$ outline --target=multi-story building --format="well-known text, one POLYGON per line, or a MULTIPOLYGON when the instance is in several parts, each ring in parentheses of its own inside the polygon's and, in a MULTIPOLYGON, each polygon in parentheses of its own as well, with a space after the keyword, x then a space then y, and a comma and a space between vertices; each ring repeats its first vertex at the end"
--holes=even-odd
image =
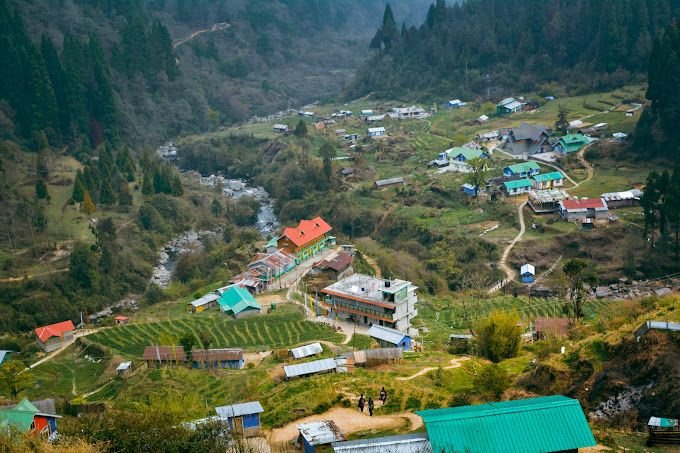
POLYGON ((317 217, 311 220, 301 220, 298 227, 289 227, 285 229, 283 235, 277 240, 277 247, 295 256, 297 264, 315 255, 321 250, 331 245, 334 245, 335 238, 328 234, 332 229, 321 217, 317 217))
POLYGON ((415 306, 417 302, 416 286, 408 281, 396 279, 392 280, 377 278, 362 274, 354 274, 327 287, 322 290, 325 295, 323 304, 333 315, 367 325, 372 324, 396 329, 403 332, 408 332, 412 319, 418 314, 415 306))

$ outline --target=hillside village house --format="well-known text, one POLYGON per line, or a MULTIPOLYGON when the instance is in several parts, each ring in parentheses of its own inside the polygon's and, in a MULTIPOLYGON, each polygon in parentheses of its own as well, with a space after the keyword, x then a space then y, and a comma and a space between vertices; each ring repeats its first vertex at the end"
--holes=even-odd
POLYGON ((411 319, 417 315, 417 297, 416 293, 417 287, 408 281, 396 279, 392 280, 383 279, 361 274, 354 274, 321 290, 325 297, 321 304, 343 319, 354 320, 359 323, 366 325, 370 324, 388 327, 407 332, 411 325, 411 319))
POLYGON ((215 293, 211 293, 203 296, 187 304, 187 308, 189 312, 195 313, 199 313, 213 307, 217 306, 217 300, 221 297, 215 293))
POLYGON ((116 325, 125 325, 129 323, 129 317, 120 315, 114 318, 116 325))
POLYGON ((323 353, 323 349, 320 343, 313 343, 295 348, 289 350, 289 355, 295 359, 301 359, 323 353))
POLYGON ((564 186, 564 175, 559 171, 555 171, 548 173, 535 175, 531 177, 533 188, 540 190, 545 190, 564 186))
POLYGON ((535 267, 528 263, 521 266, 520 271, 520 277, 522 283, 533 283, 535 279, 535 267))
POLYGON ((368 128, 367 131, 367 136, 373 138, 382 137, 386 135, 386 132, 384 127, 375 127, 373 128, 368 128))
POLYGON ((402 119, 423 118, 429 116, 428 112, 427 112, 422 108, 418 106, 413 105, 413 106, 401 108, 393 108, 390 116, 394 117, 398 119, 402 119))
POLYGON ((631 189, 631 190, 620 192, 605 193, 600 196, 606 203, 609 208, 613 209, 621 207, 638 206, 640 201, 640 198, 643 194, 643 192, 637 189, 631 189))
POLYGON ((191 358, 192 362, 192 368, 215 369, 219 368, 242 369, 245 364, 244 349, 236 348, 224 348, 222 349, 193 349, 191 358))
POLYGON ((511 98, 506 98, 499 102, 496 107, 496 112, 500 115, 504 115, 519 112, 523 110, 525 103, 519 101, 514 98, 510 97, 511 98))
POLYGON ((570 154, 578 151, 584 146, 590 143, 590 139, 584 135, 580 134, 568 134, 560 138, 552 148, 557 152, 563 154, 570 154))
POLYGON ((500 138, 499 131, 490 131, 486 132, 481 132, 476 135, 476 139, 479 141, 486 142, 490 141, 497 140, 500 138))
POLYGON ((181 365, 186 363, 187 358, 183 346, 160 346, 154 345, 152 346, 146 346, 143 352, 142 358, 147 364, 148 368, 172 365, 181 365))
POLYGON ((287 125, 283 124, 274 124, 273 127, 273 131, 280 133, 286 133, 289 131, 289 127, 287 125))
POLYGON ((403 177, 393 177, 395 178, 390 178, 382 180, 374 181, 374 189, 385 189, 390 187, 399 186, 405 186, 405 181, 403 177))
POLYGON ((261 426, 260 419, 260 414, 265 411, 259 401, 249 402, 216 407, 215 409, 220 419, 227 422, 230 432, 239 434, 245 437, 255 436, 259 434, 261 426))
POLYGON ((278 240, 277 244, 279 248, 295 256, 297 264, 315 255, 320 251, 329 246, 335 244, 335 238, 328 234, 333 229, 321 217, 317 217, 311 220, 301 220, 297 227, 289 227, 285 229, 283 234, 278 240))
POLYGON ((537 175, 541 172, 540 167, 538 163, 534 161, 528 161, 530 162, 521 163, 508 166, 503 169, 503 176, 509 177, 516 176, 526 178, 537 175))
MULTIPOLYGON (((295 256, 282 249, 278 249, 268 253, 258 253, 248 265, 248 270, 256 270, 259 274, 265 288, 267 288, 273 281, 295 268, 296 266, 295 256)), ((276 242, 278 246, 278 239, 276 242)))
POLYGON ((374 110, 366 109, 365 110, 361 110, 360 115, 365 117, 372 116, 374 112, 372 111, 374 110))
POLYGON ((569 221, 573 221, 585 219, 606 219, 608 216, 608 207, 603 198, 594 198, 590 199, 586 198, 581 199, 569 199, 561 201, 559 204, 558 212, 562 218, 569 221))
POLYGON ((507 195, 513 196, 522 194, 527 192, 531 189, 532 185, 531 181, 527 179, 516 179, 518 180, 507 181, 503 182, 503 188, 507 195))
POLYGON ((57 419, 62 417, 56 414, 55 401, 51 399, 35 401, 32 402, 25 398, 15 405, 5 406, 0 407, 0 430, 14 429, 21 433, 26 433, 30 432, 47 436, 49 440, 53 440, 57 435, 57 419))
POLYGON ((446 106, 451 109, 455 109, 463 107, 467 105, 467 103, 462 101, 458 99, 454 99, 456 100, 451 100, 447 102, 446 106))
POLYGON ((353 264, 353 255, 341 252, 334 256, 314 263, 312 270, 312 274, 321 274, 333 280, 339 280, 353 273, 352 262, 353 264))
POLYGON ((298 438, 298 442, 302 447, 303 453, 314 453, 317 446, 327 445, 335 442, 339 442, 347 440, 334 421, 313 421, 306 423, 297 424, 299 434, 298 438))
POLYGON ((38 328, 35 331, 37 338, 37 345, 46 352, 51 352, 61 348, 74 339, 74 334, 75 326, 71 320, 66 321, 38 328))
POLYGON ((517 156, 530 155, 546 152, 551 150, 549 141, 548 128, 540 125, 532 125, 525 123, 521 123, 519 127, 511 129, 505 144, 505 147, 509 149, 512 154, 517 156))
POLYGON ((560 200, 561 201, 568 198, 568 194, 562 189, 550 189, 548 190, 533 190, 529 191, 528 203, 535 213, 544 213, 555 212, 558 208, 560 200))
POLYGON ((238 319, 261 314, 262 308, 261 306, 247 289, 236 285, 233 285, 223 292, 218 301, 220 307, 227 315, 231 315, 238 319))
POLYGON ((411 348, 411 337, 407 334, 401 331, 378 325, 372 325, 368 331, 368 336, 375 339, 382 348, 388 348, 397 347, 405 351, 409 351, 411 348))
POLYGON ((472 167, 469 165, 469 161, 476 158, 489 159, 489 155, 486 151, 479 148, 454 147, 440 153, 435 161, 431 163, 439 167, 449 166, 451 170, 464 173, 468 173, 472 171, 472 167))

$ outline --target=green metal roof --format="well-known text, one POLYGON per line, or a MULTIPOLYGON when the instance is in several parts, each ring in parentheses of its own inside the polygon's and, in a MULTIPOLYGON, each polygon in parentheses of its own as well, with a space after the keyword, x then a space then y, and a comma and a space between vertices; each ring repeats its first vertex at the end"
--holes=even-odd
POLYGON ((479 150, 461 147, 453 147, 449 152, 449 156, 456 157, 462 155, 466 161, 477 158, 480 158, 485 151, 483 150, 479 150))
POLYGON ((540 167, 538 163, 534 161, 530 161, 528 162, 515 164, 507 167, 506 168, 511 170, 514 173, 524 173, 530 170, 540 170, 540 167))
POLYGON ((535 175, 532 177, 535 181, 540 182, 544 182, 562 179, 564 178, 564 176, 561 172, 557 171, 552 172, 543 174, 535 175))
POLYGON ((582 147, 590 142, 588 138, 581 134, 567 134, 559 139, 559 142, 564 150, 566 153, 578 151, 582 147))
POLYGON ((507 189, 515 189, 520 188, 529 187, 532 185, 530 180, 526 179, 518 179, 520 180, 508 181, 507 181, 503 183, 507 189))
POLYGON ((29 430, 34 420, 34 415, 40 411, 25 397, 21 402, 12 408, 0 410, 0 427, 7 428, 12 426, 22 432, 29 430))
POLYGON ((558 395, 552 396, 479 405, 420 411, 416 413, 424 419, 433 452, 506 453, 518 453, 549 452, 575 449, 596 445, 595 441, 580 404, 577 400, 558 395))
POLYGON ((231 312, 235 315, 249 308, 261 310, 261 306, 247 289, 233 285, 224 292, 218 302, 222 310, 226 312, 231 312))
POLYGON ((272 247, 276 247, 278 242, 278 236, 274 236, 267 242, 266 247, 267 248, 272 247))

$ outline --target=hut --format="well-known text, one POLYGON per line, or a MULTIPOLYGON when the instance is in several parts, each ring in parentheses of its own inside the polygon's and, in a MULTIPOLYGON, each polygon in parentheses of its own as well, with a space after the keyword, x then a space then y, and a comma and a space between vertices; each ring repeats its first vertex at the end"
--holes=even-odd
POLYGON ((214 293, 209 293, 191 302, 187 306, 189 312, 195 313, 199 313, 213 307, 217 305, 217 302, 220 296, 214 293))
POLYGON ((129 320, 129 318, 125 316, 117 316, 114 318, 115 320, 116 325, 123 325, 128 324, 129 320))
POLYGON ((143 353, 142 359, 147 362, 147 366, 150 368, 154 365, 158 367, 165 365, 179 365, 186 362, 186 355, 183 346, 146 346, 143 353))
POLYGON ((340 442, 332 443, 333 451, 337 453, 378 453, 382 452, 395 453, 432 453, 432 450, 427 433, 410 433, 412 434, 399 435, 340 442))
POLYGON ((118 376, 123 376, 127 374, 131 371, 132 367, 132 361, 126 361, 121 363, 117 366, 116 371, 118 376))
POLYGON ((74 334, 75 326, 71 320, 67 320, 62 322, 41 327, 34 329, 37 337, 37 345, 46 352, 52 352, 65 346, 69 342, 74 339, 74 334))
POLYGON ((237 319, 260 314, 262 309, 260 305, 248 290, 239 286, 231 286, 220 296, 218 296, 218 302, 221 308, 226 314, 234 316, 237 319))
POLYGON ((222 368, 243 369, 245 362, 243 349, 235 348, 226 349, 192 349, 192 367, 208 369, 222 368))
POLYGON ((215 409, 220 419, 227 422, 230 431, 247 437, 259 434, 261 426, 260 421, 260 414, 265 411, 259 401, 253 401, 236 404, 217 407, 215 409))
POLYGON ((369 336, 377 340, 381 347, 389 348, 396 346, 400 348, 404 351, 409 351, 411 347, 411 337, 407 334, 398 330, 373 324, 368 331, 369 336))
POLYGON ((521 282, 524 283, 533 283, 535 280, 535 267, 528 263, 521 266, 520 272, 521 282))
POLYGON ((314 421, 307 423, 302 423, 297 425, 299 434, 298 441, 301 445, 304 453, 314 453, 317 446, 326 445, 336 442, 346 441, 346 439, 344 435, 333 421, 314 421))
POLYGON ((314 343, 296 348, 290 349, 289 352, 290 356, 296 359, 300 359, 311 356, 319 354, 323 352, 323 349, 320 343, 314 343))
POLYGON ((383 189, 391 187, 400 186, 405 186, 405 181, 403 177, 393 177, 395 178, 390 178, 382 180, 374 181, 374 189, 383 189))
POLYGON ((648 430, 649 434, 646 446, 651 447, 657 444, 669 444, 680 445, 680 425, 678 419, 674 419, 655 417, 651 417, 648 423, 648 430))
POLYGON ((337 364, 334 358, 329 358, 293 365, 284 366, 284 371, 286 379, 292 379, 298 377, 305 377, 317 374, 322 374, 336 372, 337 370, 337 364))

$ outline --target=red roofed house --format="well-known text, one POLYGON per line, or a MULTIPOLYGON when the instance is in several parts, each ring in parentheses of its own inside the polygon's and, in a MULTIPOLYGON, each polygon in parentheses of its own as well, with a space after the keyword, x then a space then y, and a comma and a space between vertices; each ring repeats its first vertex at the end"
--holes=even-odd
POLYGON ((561 217, 569 221, 581 220, 585 218, 596 219, 606 219, 608 216, 608 207, 603 198, 584 198, 582 199, 568 199, 560 201, 558 211, 561 217))
POLYGON ((327 234, 333 229, 321 217, 317 217, 311 220, 301 220, 297 228, 289 227, 285 229, 283 235, 278 239, 277 246, 279 249, 283 249, 290 254, 295 255, 297 263, 305 260, 314 255, 329 245, 333 245, 335 238, 327 234))
POLYGON ((129 318, 125 316, 120 315, 115 317, 115 321, 117 325, 121 325, 128 324, 129 320, 129 318))
POLYGON ((64 346, 66 342, 73 340, 75 327, 72 321, 66 321, 34 329, 37 336, 37 343, 45 352, 51 352, 64 346))

